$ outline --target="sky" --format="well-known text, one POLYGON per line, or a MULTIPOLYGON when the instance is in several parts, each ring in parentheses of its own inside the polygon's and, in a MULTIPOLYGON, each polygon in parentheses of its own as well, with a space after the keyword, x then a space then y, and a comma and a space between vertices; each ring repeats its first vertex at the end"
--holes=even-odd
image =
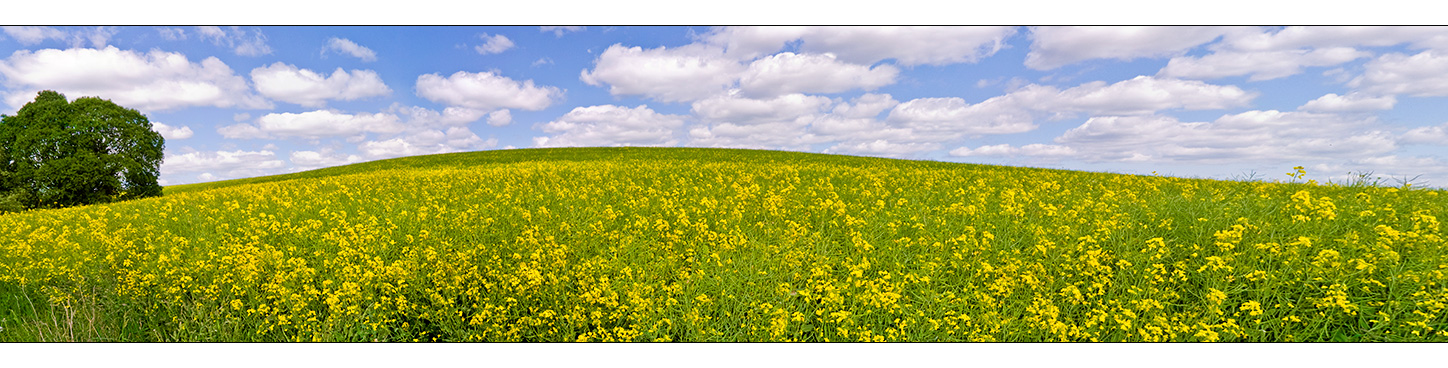
POLYGON ((1368 171, 1390 183, 1416 177, 1415 185, 1448 185, 1448 27, 948 27, 422 26, 98 27, 6 26, 0 34, 0 114, 12 114, 42 90, 56 90, 71 99, 93 95, 142 112, 166 139, 163 186, 286 173, 351 163, 422 154, 537 147, 606 146, 735 147, 1202 178, 1288 180, 1286 173, 1301 165, 1315 181, 1343 180, 1368 171))

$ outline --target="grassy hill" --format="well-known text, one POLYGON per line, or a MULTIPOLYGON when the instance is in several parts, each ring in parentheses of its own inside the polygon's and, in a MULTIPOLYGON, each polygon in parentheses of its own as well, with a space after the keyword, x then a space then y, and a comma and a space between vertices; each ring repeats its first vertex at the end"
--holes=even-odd
POLYGON ((162 198, 0 216, 0 341, 1239 341, 1448 341, 1448 258, 1438 218, 1448 212, 1448 191, 1219 181, 769 151, 672 148, 570 148, 491 151, 398 158, 284 175, 167 187, 162 198))

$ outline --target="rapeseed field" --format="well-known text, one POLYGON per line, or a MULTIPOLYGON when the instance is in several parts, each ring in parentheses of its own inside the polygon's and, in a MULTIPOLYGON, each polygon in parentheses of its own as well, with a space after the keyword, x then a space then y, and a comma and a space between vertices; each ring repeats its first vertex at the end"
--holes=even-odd
MULTIPOLYGON (((1448 341, 1448 254, 1439 218, 1448 213, 1448 194, 1441 190, 1351 185, 1222 181, 764 151, 667 148, 574 148, 476 152, 404 158, 270 177, 172 187, 157 199, 0 215, 0 341, 1448 341)), ((1282 180, 1300 181, 1301 170, 1282 180)))

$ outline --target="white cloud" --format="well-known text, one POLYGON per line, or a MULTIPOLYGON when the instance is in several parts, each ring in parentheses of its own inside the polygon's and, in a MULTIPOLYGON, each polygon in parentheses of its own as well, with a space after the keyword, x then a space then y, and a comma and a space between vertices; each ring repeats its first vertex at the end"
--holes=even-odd
POLYGON ((1206 110, 1246 106, 1257 94, 1232 86, 1211 85, 1201 82, 1140 76, 1132 79, 1110 84, 1098 81, 1063 90, 1051 86, 1029 85, 1002 96, 993 97, 972 106, 960 98, 925 98, 913 100, 899 105, 890 114, 888 120, 897 126, 928 132, 970 135, 1019 133, 1035 129, 1037 120, 1043 115, 1052 120, 1069 117, 1073 113, 1085 113, 1092 116, 1111 115, 1141 115, 1171 109, 1206 110))
POLYGON ((644 105, 631 108, 612 105, 597 105, 599 106, 578 107, 558 119, 538 126, 542 131, 554 135, 534 138, 535 146, 542 147, 586 146, 674 146, 679 142, 675 137, 675 131, 684 125, 683 116, 660 114, 644 105))
POLYGON ((1407 144, 1420 144, 1441 145, 1448 146, 1448 123, 1440 125, 1420 127, 1410 130, 1402 136, 1401 142, 1407 144))
POLYGON ((185 126, 176 127, 158 122, 151 122, 152 126, 152 130, 160 134, 167 140, 180 140, 192 137, 194 133, 189 127, 185 126))
POLYGON ((1348 85, 1367 93, 1391 95, 1396 94, 1405 94, 1415 96, 1448 96, 1448 55, 1430 50, 1412 56, 1396 53, 1386 54, 1366 63, 1362 75, 1350 81, 1348 85))
POLYGON ((185 40, 187 36, 184 29, 179 28, 161 27, 155 27, 154 29, 165 39, 170 41, 185 40))
POLYGON ((562 37, 565 33, 572 32, 577 32, 586 29, 586 27, 580 26, 540 26, 540 32, 552 32, 558 37, 562 37))
POLYGON ((1175 57, 1157 75, 1167 77, 1202 79, 1209 79, 1250 74, 1249 81, 1271 80, 1301 73, 1303 67, 1312 67, 1333 66, 1357 59, 1372 56, 1370 52, 1360 51, 1345 47, 1317 49, 1310 51, 1304 49, 1295 50, 1246 52, 1218 52, 1200 57, 1175 57))
POLYGON ((857 97, 853 100, 854 104, 838 104, 830 114, 846 118, 872 118, 876 117, 883 112, 900 104, 888 94, 880 94, 868 93, 857 97))
POLYGON ((877 139, 872 141, 840 143, 823 151, 823 153, 836 154, 846 154, 906 158, 921 152, 936 150, 940 148, 939 143, 923 142, 913 142, 903 143, 893 142, 883 139, 877 139))
POLYGON ((1271 28, 1257 28, 1249 32, 1237 32, 1225 35, 1220 48, 1241 51, 1279 51, 1311 48, 1356 47, 1362 46, 1373 47, 1381 47, 1409 43, 1418 48, 1440 48, 1448 45, 1448 27, 1363 26, 1336 27, 1318 26, 1294 26, 1277 29, 1271 28))
MULTIPOLYGON (((366 133, 398 133, 404 129, 396 115, 384 113, 368 114, 364 113, 349 114, 328 110, 318 110, 302 113, 270 113, 257 119, 256 127, 264 134, 274 137, 293 137, 312 138, 356 136, 366 133)), ((238 127, 234 132, 249 131, 238 127)), ((229 132, 221 132, 225 136, 229 132)))
POLYGON ((476 73, 460 71, 446 78, 436 74, 427 74, 418 77, 416 85, 417 94, 431 101, 462 107, 486 110, 502 108, 513 108, 534 111, 546 108, 563 95, 563 91, 555 87, 547 86, 536 86, 531 79, 521 83, 492 71, 476 73))
POLYGON ((1298 107, 1299 110, 1306 111, 1329 112, 1346 112, 1380 110, 1391 110, 1396 102, 1396 98, 1392 96, 1375 97, 1358 93, 1351 93, 1345 96, 1340 96, 1333 93, 1329 93, 1298 107))
POLYGON ((365 62, 371 62, 376 60, 376 55, 374 51, 347 39, 333 37, 328 39, 328 43, 327 48, 323 51, 330 50, 358 58, 365 62))
POLYGON ((883 112, 900 104, 888 94, 877 94, 869 93, 857 97, 850 103, 838 103, 829 113, 819 117, 810 122, 810 131, 823 137, 839 138, 844 139, 852 137, 868 140, 879 139, 881 134, 889 129, 876 119, 883 112))
POLYGON ((224 28, 213 26, 202 26, 195 28, 202 39, 210 40, 215 45, 230 48, 236 55, 249 56, 259 56, 272 53, 271 49, 266 43, 266 37, 259 28, 253 28, 248 31, 235 26, 224 28))
POLYGON ((757 26, 753 27, 719 27, 712 29, 707 33, 698 37, 700 41, 723 51, 727 49, 727 54, 733 58, 740 60, 747 60, 774 53, 781 50, 788 42, 798 40, 807 34, 816 32, 814 27, 788 26, 757 26))
POLYGON ((1031 50, 1026 57, 1025 65, 1035 70, 1048 70, 1086 60, 1106 58, 1124 60, 1147 57, 1158 57, 1177 56, 1195 47, 1212 41, 1225 34, 1245 30, 1226 27, 1192 27, 1170 26, 1146 27, 1031 27, 1031 50))
POLYGON ((789 121, 756 124, 745 124, 725 123, 706 125, 696 125, 688 129, 689 146, 702 147, 716 147, 805 151, 810 149, 809 145, 829 141, 808 132, 809 121, 804 119, 789 121))
POLYGON ((1043 96, 1034 96, 1027 98, 1052 103, 1051 107, 1038 107, 1044 110, 1059 110, 1084 111, 1094 115, 1111 115, 1144 114, 1167 109, 1211 110, 1246 106, 1258 93, 1248 92, 1234 86, 1213 85, 1197 81, 1155 78, 1143 76, 1108 85, 1104 82, 1091 82, 1059 92, 1053 96, 1050 89, 1038 89, 1030 88, 1012 93, 1023 95, 1044 91, 1043 96))
POLYGON ((253 176, 271 172, 286 165, 283 161, 276 159, 276 154, 271 151, 236 151, 194 152, 176 155, 165 155, 160 171, 167 174, 191 172, 222 172, 227 176, 232 177, 253 176))
POLYGON ((1350 159, 1380 155, 1397 149, 1394 137, 1386 132, 1372 129, 1378 123, 1372 117, 1355 117, 1323 113, 1264 111, 1256 110, 1222 117, 1212 122, 1179 122, 1175 118, 1164 116, 1093 117, 1079 127, 1069 130, 1054 141, 1082 153, 1079 157, 1088 161, 1139 161, 1217 163, 1233 163, 1243 161, 1274 162, 1305 162, 1329 159, 1350 159))
POLYGON ((55 90, 71 97, 98 96, 144 112, 194 106, 209 106, 227 108, 271 108, 270 103, 251 93, 245 80, 217 58, 209 57, 197 63, 190 62, 183 54, 154 50, 144 53, 112 47, 100 49, 46 49, 37 51, 19 50, 0 63, 0 72, 9 91, 5 96, 6 102, 17 108, 34 98, 36 92, 43 89, 55 90))
POLYGON ((238 113, 233 115, 233 120, 238 122, 248 120, 252 117, 249 113, 238 113))
POLYGON ((624 47, 615 43, 596 59, 594 69, 581 71, 580 79, 589 85, 598 86, 609 85, 609 93, 615 96, 626 95, 643 95, 663 102, 692 101, 719 93, 732 85, 744 68, 738 61, 724 56, 722 49, 695 44, 669 49, 662 47, 648 50, 637 47, 624 47))
POLYGON ((7 35, 26 46, 37 44, 49 39, 65 42, 72 47, 77 48, 88 42, 94 47, 101 47, 107 45, 108 41, 118 30, 114 27, 98 27, 87 29, 77 29, 66 31, 51 27, 39 26, 5 26, 0 28, 7 35))
POLYGON ((894 83, 900 70, 890 65, 880 65, 872 68, 868 65, 850 64, 837 61, 834 54, 799 54, 785 52, 762 58, 751 63, 747 70, 740 76, 739 87, 744 95, 752 97, 769 97, 792 93, 833 93, 844 92, 856 89, 871 90, 894 83))
POLYGON ((973 149, 966 147, 960 147, 950 151, 948 155, 955 156, 1020 156, 1043 157, 1068 157, 1076 154, 1075 150, 1067 146, 1040 144, 1028 144, 1023 146, 1017 147, 1007 144, 997 144, 999 145, 981 146, 973 149))
POLYGON ((323 149, 319 151, 294 151, 289 155, 289 159, 298 171, 308 170, 317 168, 337 166, 360 162, 363 160, 360 156, 353 154, 346 154, 335 152, 329 149, 323 149))
POLYGON ((831 106, 831 99, 819 96, 809 96, 796 93, 775 97, 767 100, 743 98, 730 95, 717 96, 694 102, 691 108, 696 115, 709 122, 722 122, 748 125, 804 119, 831 106))
POLYGON ((268 138, 269 136, 254 125, 248 124, 235 124, 231 125, 218 127, 216 131, 225 138, 232 139, 259 139, 268 138))
POLYGON ((493 138, 484 140, 465 127, 450 127, 446 131, 436 130, 426 130, 416 131, 405 136, 381 141, 367 141, 358 146, 365 156, 376 159, 383 158, 445 153, 491 148, 497 146, 497 140, 493 138))
POLYGON ((893 83, 900 72, 894 65, 869 66, 882 60, 893 59, 900 65, 940 65, 976 61, 1004 47, 1004 40, 1016 31, 1009 27, 719 27, 698 38, 698 42, 678 47, 647 49, 614 44, 597 58, 593 69, 581 71, 580 80, 592 86, 608 86, 612 96, 640 95, 662 102, 695 101, 719 94, 737 86, 746 96, 760 98, 792 93, 836 93, 856 89, 871 90, 893 83), (797 39, 800 53, 787 52, 746 63, 760 56, 772 54, 797 39))
POLYGON ((514 46, 514 43, 506 37, 502 35, 494 35, 490 36, 486 33, 479 36, 486 42, 482 45, 479 45, 474 48, 479 54, 487 55, 500 53, 514 46))
POLYGON ((1018 133, 1033 130, 1037 127, 1029 110, 1003 103, 992 103, 1001 96, 975 105, 970 105, 960 98, 925 98, 915 99, 898 105, 890 112, 888 120, 898 125, 916 130, 969 135, 1018 133))
POLYGON ((481 110, 461 107, 449 107, 440 112, 416 106, 402 107, 397 103, 388 109, 394 113, 408 116, 407 126, 418 127, 441 128, 467 125, 480 119, 488 114, 485 110, 481 110))
POLYGON ((6 26, 0 27, 6 35, 27 46, 37 44, 48 39, 65 40, 69 38, 68 33, 52 27, 36 26, 6 26))
POLYGON ((1003 47, 1005 39, 1015 33, 1015 27, 933 27, 915 26, 903 27, 887 26, 865 27, 856 26, 840 27, 734 27, 716 28, 699 38, 706 43, 726 48, 731 56, 745 60, 779 51, 789 42, 798 40, 800 51, 808 53, 832 53, 845 63, 872 64, 881 60, 894 59, 901 65, 940 65, 975 62, 984 57, 992 55, 1003 47))
POLYGON ((1382 179, 1382 184, 1396 186, 1401 184, 1405 180, 1409 181, 1416 187, 1429 186, 1444 187, 1448 182, 1448 163, 1439 158, 1433 157, 1413 156, 1383 155, 1379 156, 1358 158, 1340 162, 1311 165, 1309 171, 1331 174, 1328 180, 1339 181, 1356 179, 1356 173, 1373 173, 1372 177, 1378 177, 1382 179))
POLYGON ((488 116, 487 124, 494 126, 505 126, 511 123, 512 119, 510 111, 506 109, 502 109, 489 113, 488 116))
POLYGON ((308 107, 320 107, 325 105, 327 100, 353 100, 390 94, 391 90, 384 84, 376 72, 369 70, 352 70, 350 73, 339 67, 329 76, 280 62, 270 65, 253 69, 250 74, 258 92, 267 97, 308 107))
POLYGON ((719 96, 694 103, 694 112, 707 124, 697 125, 689 129, 689 145, 694 146, 802 150, 810 150, 810 145, 834 142, 838 143, 825 152, 888 155, 898 157, 909 155, 929 147, 938 140, 939 136, 919 136, 909 129, 896 129, 885 125, 876 119, 880 113, 900 103, 887 94, 867 94, 854 98, 848 103, 838 102, 819 96, 792 94, 765 100, 750 99, 733 96, 719 96))

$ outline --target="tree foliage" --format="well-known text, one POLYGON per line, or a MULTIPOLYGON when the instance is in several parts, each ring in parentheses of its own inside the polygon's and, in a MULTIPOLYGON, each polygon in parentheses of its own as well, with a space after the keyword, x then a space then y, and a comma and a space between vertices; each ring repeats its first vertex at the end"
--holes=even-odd
POLYGON ((13 116, 0 115, 0 213, 7 207, 48 208, 100 203, 161 195, 162 188, 158 183, 159 167, 163 157, 164 138, 152 129, 151 123, 139 112, 96 97, 83 97, 69 103, 65 96, 53 91, 41 91, 35 100, 25 105, 13 116))

